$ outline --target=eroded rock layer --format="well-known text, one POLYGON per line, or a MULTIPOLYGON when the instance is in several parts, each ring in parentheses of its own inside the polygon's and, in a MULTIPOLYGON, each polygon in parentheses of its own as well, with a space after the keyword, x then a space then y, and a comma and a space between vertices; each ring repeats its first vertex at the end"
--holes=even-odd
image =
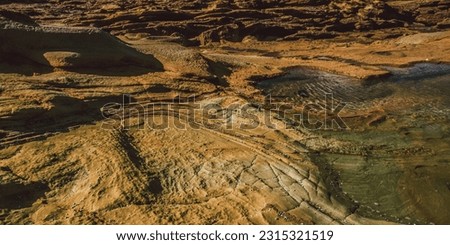
POLYGON ((130 1, 65 1, 49 0, 30 3, 26 1, 11 1, 1 4, 0 8, 22 12, 34 18, 39 22, 45 24, 63 24, 71 26, 93 26, 101 28, 116 35, 128 33, 145 33, 156 36, 173 36, 178 37, 188 44, 206 44, 223 40, 232 41, 241 41, 245 38, 255 38, 259 40, 295 40, 305 38, 331 38, 345 35, 355 32, 365 32, 355 36, 379 39, 385 38, 387 34, 376 30, 392 29, 388 36, 399 36, 406 32, 415 32, 419 30, 441 30, 450 28, 449 15, 450 3, 444 0, 406 1, 354 0, 350 1, 332 0, 309 1, 299 0, 286 0, 282 1, 262 0, 243 1, 231 0, 187 1, 166 1, 152 0, 130 1))
POLYGON ((450 224, 450 184, 449 63, 448 1, 160 1, 43 1, 2 1, 0 15, 0 224, 394 224, 450 224))

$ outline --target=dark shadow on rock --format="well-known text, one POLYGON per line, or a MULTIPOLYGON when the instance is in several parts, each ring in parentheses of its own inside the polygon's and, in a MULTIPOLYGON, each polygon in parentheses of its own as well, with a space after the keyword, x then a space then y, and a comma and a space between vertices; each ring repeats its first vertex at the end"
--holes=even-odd
POLYGON ((69 68, 65 68, 64 70, 81 74, 93 75, 108 76, 119 76, 117 77, 123 76, 125 77, 130 76, 134 76, 143 75, 154 72, 161 71, 160 69, 155 70, 155 69, 148 68, 139 66, 130 65, 126 65, 124 66, 117 67, 95 68, 83 67, 69 68))
POLYGON ((288 36, 295 34, 298 30, 292 29, 288 29, 283 27, 277 26, 269 26, 262 24, 258 23, 246 28, 244 31, 247 36, 250 35, 256 37, 258 40, 263 41, 271 41, 288 36))
POLYGON ((116 96, 110 96, 95 98, 88 100, 82 100, 74 98, 61 96, 55 97, 51 101, 54 107, 49 110, 42 108, 34 108, 21 110, 7 117, 0 118, 0 128, 4 131, 17 132, 20 134, 11 136, 9 135, 0 139, 0 148, 11 145, 15 145, 31 141, 41 140, 46 138, 55 133, 68 132, 73 127, 89 124, 93 124, 97 121, 104 119, 102 115, 101 108, 108 103, 123 103, 123 96, 118 95, 116 96))
POLYGON ((33 19, 26 15, 18 12, 9 11, 7 10, 1 9, 0 12, 0 17, 3 17, 12 21, 27 25, 32 26, 39 26, 33 19))
POLYGON ((132 140, 128 133, 122 130, 119 134, 120 138, 119 137, 119 142, 126 154, 129 159, 134 166, 139 169, 144 165, 145 161, 140 155, 139 151, 135 147, 131 142, 132 140))
POLYGON ((225 64, 220 62, 218 62, 205 58, 205 59, 208 63, 208 72, 215 75, 214 77, 211 77, 207 79, 210 82, 215 85, 223 87, 229 87, 229 85, 228 81, 226 77, 230 76, 232 72, 230 68, 225 64))
MULTIPOLYGON (((45 74, 54 72, 54 67, 44 57, 44 51, 40 54, 34 51, 34 56, 39 62, 17 53, 4 53, 0 52, 0 73, 14 73, 29 76, 36 74, 45 74)), ((155 72, 164 71, 163 64, 155 61, 153 67, 148 67, 140 65, 135 62, 125 60, 121 66, 105 66, 95 67, 95 61, 92 62, 92 65, 87 64, 73 67, 60 67, 60 69, 81 74, 85 74, 105 76, 137 76, 155 72)), ((148 56, 150 60, 154 56, 148 56)))
POLYGON ((163 189, 161 182, 159 178, 154 178, 149 181, 149 191, 153 194, 157 195, 162 193, 163 189))
MULTIPOLYGON (((29 65, 33 63, 52 68, 57 68, 82 73, 115 76, 113 75, 125 76, 146 74, 150 72, 164 71, 164 65, 152 55, 143 53, 117 38, 106 32, 96 28, 77 28, 46 26, 38 26, 29 18, 21 14, 7 11, 5 15, 0 12, 0 56, 4 63, 12 63, 12 68, 16 65, 22 65, 22 63, 29 65)), ((8 73, 8 67, 4 66, 3 70, 8 73)), ((31 72, 25 72, 26 75, 31 72)))
POLYGON ((0 184, 0 209, 19 209, 29 207, 31 207, 34 202, 45 195, 45 191, 46 192, 50 190, 48 186, 42 183, 38 182, 31 182, 33 183, 26 184, 14 183, 0 184))
POLYGON ((51 66, 45 65, 40 64, 28 59, 16 54, 12 54, 0 53, 0 73, 12 73, 19 74, 27 76, 31 76, 35 74, 45 74, 53 72, 54 70, 51 66))
POLYGON ((172 89, 167 87, 162 84, 156 84, 146 90, 146 92, 153 93, 167 93, 173 91, 172 89))

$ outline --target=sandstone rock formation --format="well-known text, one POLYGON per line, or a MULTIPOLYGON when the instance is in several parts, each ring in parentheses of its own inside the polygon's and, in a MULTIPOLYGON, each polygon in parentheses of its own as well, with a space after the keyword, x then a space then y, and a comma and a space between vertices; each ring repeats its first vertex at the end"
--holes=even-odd
POLYGON ((162 64, 149 54, 144 54, 128 46, 120 40, 101 30, 94 28, 75 28, 53 27, 40 26, 34 23, 29 19, 11 12, 4 11, 0 13, 0 53, 3 60, 13 59, 17 56, 28 59, 42 65, 59 68, 77 68, 81 67, 86 68, 114 67, 126 65, 134 65, 156 70, 162 70, 162 64), (13 19, 5 19, 13 15, 13 19))
POLYGON ((448 1, 304 0, 179 0, 175 1, 151 0, 130 1, 58 0, 22 1, 1 1, 0 9, 0 224, 395 224, 450 224, 450 179, 450 139, 449 116, 450 32, 448 28, 448 1), (341 116, 347 126, 325 121, 324 127, 311 127, 314 123, 341 116))
MULTIPOLYGON (((403 32, 432 29, 446 29, 448 20, 450 3, 444 0, 404 1, 354 0, 350 1, 334 0, 306 1, 302 0, 293 1, 289 0, 280 1, 264 0, 243 1, 235 0, 181 1, 144 0, 138 1, 81 1, 86 3, 81 5, 79 1, 64 1, 48 0, 43 3, 29 4, 23 4, 19 0, 9 4, 2 3, 0 6, 34 16, 41 23, 61 23, 71 26, 95 26, 108 31, 116 35, 128 33, 147 33, 157 36, 164 36, 175 35, 181 36, 192 44, 205 44, 222 40, 233 41, 240 41, 247 36, 253 36, 260 40, 288 40, 306 38, 329 38, 343 35, 356 31, 374 31, 382 29, 398 29, 391 34, 398 35, 403 32)), ((377 32, 361 34, 376 37, 377 32)), ((382 39, 386 35, 380 35, 378 39, 382 39)))

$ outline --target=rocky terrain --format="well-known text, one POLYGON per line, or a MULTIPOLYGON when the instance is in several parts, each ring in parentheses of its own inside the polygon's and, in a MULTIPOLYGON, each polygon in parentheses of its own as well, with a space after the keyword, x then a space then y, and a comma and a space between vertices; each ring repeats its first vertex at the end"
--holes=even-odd
POLYGON ((105 0, 95 1, 69 1, 50 0, 46 1, 13 1, 9 4, 2 4, 7 10, 17 10, 32 17, 40 23, 51 24, 60 24, 72 26, 91 26, 101 28, 115 35, 131 33, 144 33, 151 36, 173 36, 188 44, 195 45, 223 41, 239 42, 247 38, 263 41, 274 40, 289 40, 344 37, 351 36, 374 39, 399 36, 405 33, 446 29, 450 27, 449 11, 450 3, 445 0, 411 1, 343 0, 319 0, 315 1, 301 0, 252 0, 248 1, 228 0, 182 1, 150 0, 110 2, 105 0), (387 33, 376 30, 392 29, 387 33))
POLYGON ((265 0, 243 1, 94 1, 25 0, 0 2, 0 224, 414 224, 450 224, 450 142, 449 115, 450 41, 449 2, 444 0, 413 1, 265 0))

